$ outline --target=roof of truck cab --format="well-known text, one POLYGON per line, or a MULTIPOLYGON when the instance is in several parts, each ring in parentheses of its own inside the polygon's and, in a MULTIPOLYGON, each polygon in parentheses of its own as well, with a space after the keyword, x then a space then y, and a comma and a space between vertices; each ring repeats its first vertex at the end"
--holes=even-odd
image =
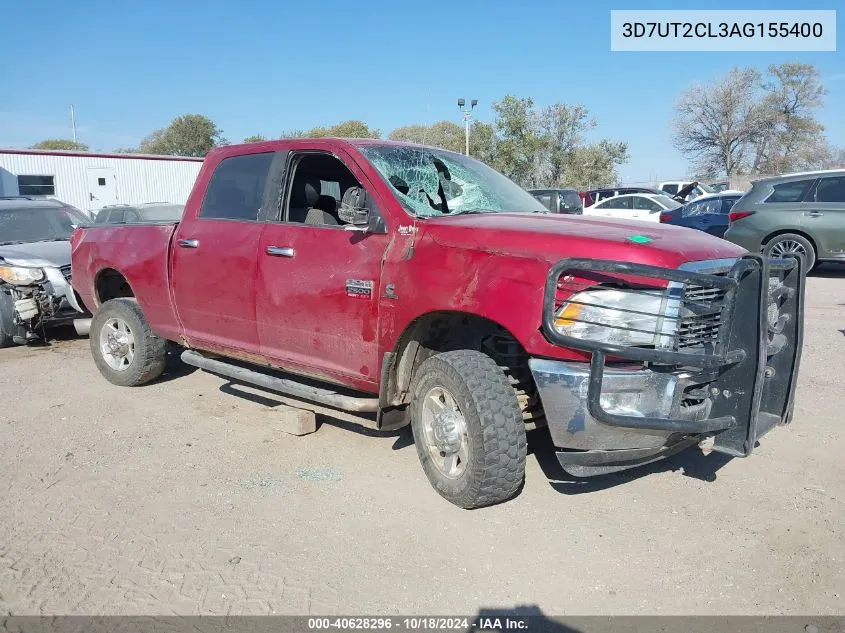
POLYGON ((343 145, 354 148, 371 146, 402 147, 424 148, 425 149, 462 155, 447 149, 402 141, 396 141, 381 139, 359 138, 323 137, 292 137, 273 140, 224 146, 213 149, 208 155, 215 154, 234 155, 242 153, 242 148, 249 148, 255 150, 268 150, 273 151, 299 145, 312 145, 316 142, 328 145, 343 145))

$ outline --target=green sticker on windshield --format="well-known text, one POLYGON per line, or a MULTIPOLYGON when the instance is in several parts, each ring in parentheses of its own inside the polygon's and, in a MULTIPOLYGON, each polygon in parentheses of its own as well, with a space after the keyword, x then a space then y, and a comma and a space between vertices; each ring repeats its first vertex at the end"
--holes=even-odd
POLYGON ((629 241, 639 244, 645 244, 651 242, 652 238, 642 235, 632 235, 625 238, 629 241))

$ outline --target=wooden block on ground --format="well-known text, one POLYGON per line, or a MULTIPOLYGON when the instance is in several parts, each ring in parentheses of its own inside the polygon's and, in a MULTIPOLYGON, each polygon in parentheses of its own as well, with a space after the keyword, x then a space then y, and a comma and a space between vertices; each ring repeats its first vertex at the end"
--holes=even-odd
POLYGON ((316 432, 317 428, 316 419, 316 414, 312 411, 282 405, 272 412, 273 419, 270 423, 271 428, 283 432, 299 436, 316 432))

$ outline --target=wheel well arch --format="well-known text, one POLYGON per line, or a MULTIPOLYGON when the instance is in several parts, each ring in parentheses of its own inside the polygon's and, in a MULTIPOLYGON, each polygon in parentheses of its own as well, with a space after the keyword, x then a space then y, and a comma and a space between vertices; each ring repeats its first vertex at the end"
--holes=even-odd
POLYGON ((429 357, 437 353, 462 349, 474 349, 488 354, 506 370, 520 375, 512 377, 512 383, 529 381, 534 386, 527 364, 528 356, 523 346, 509 330, 493 320, 473 313, 450 310, 428 312, 421 315, 408 324, 398 339, 394 349, 386 355, 382 370, 380 401, 382 407, 401 406, 409 403, 409 389, 416 368, 429 357))
POLYGON ((798 235, 808 240, 813 248, 817 258, 819 250, 816 241, 807 233, 799 229, 780 229, 771 233, 765 237, 761 244, 764 246, 768 245, 772 240, 781 235, 788 234, 793 234, 798 235))
POLYGON ((94 285, 95 297, 98 305, 114 298, 135 297, 134 291, 126 278, 119 270, 112 268, 104 268, 97 273, 94 285))

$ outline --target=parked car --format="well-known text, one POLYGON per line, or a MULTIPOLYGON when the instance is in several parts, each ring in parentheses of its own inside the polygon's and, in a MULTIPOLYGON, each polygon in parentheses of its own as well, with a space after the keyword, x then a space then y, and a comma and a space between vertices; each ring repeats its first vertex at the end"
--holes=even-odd
POLYGON ((584 216, 597 216, 656 222, 660 222, 660 214, 669 211, 680 208, 682 204, 665 195, 645 194, 624 194, 610 198, 584 209, 584 216))
POLYGON ((666 195, 666 193, 658 189, 650 187, 609 187, 607 188, 595 189, 584 192, 584 208, 594 205, 602 201, 615 196, 638 193, 644 194, 661 195, 666 195))
POLYGON ((730 225, 725 234, 725 238, 753 252, 764 251, 776 257, 791 253, 799 253, 805 257, 807 270, 824 261, 845 261, 845 169, 792 174, 758 180, 752 183, 752 187, 734 206, 729 216, 730 225))
POLYGON ((104 207, 98 211, 95 220, 95 224, 114 224, 149 223, 161 222, 163 223, 178 222, 181 218, 184 209, 184 205, 162 202, 133 205, 113 205, 104 207))
POLYGON ((182 361, 222 376, 342 410, 375 415, 358 420, 374 429, 391 430, 410 424, 422 468, 437 493, 462 508, 479 507, 507 500, 520 491, 526 463, 526 426, 547 425, 563 468, 577 475, 602 474, 649 462, 695 445, 733 455, 748 455, 763 434, 790 419, 803 324, 798 258, 771 261, 713 236, 672 226, 550 214, 526 191, 476 159, 444 150, 387 141, 302 138, 216 148, 207 155, 179 224, 102 225, 77 229, 72 236, 74 286, 94 315, 90 340, 94 362, 107 381, 133 387, 156 379, 164 370, 167 340, 183 345, 182 361), (759 329, 764 319, 778 329, 759 329))
POLYGON ((580 215, 583 211, 583 205, 578 191, 574 189, 530 189, 529 192, 551 213, 580 215))
POLYGON ((58 201, 16 197, 0 199, 0 348, 40 340, 47 329, 56 326, 75 323, 79 333, 87 332, 87 320, 90 316, 78 302, 71 287, 71 256, 69 238, 74 228, 91 224, 88 218, 77 209, 58 201))
POLYGON ((723 237, 729 225, 729 213, 735 203, 741 198, 742 194, 708 194, 700 197, 678 208, 662 212, 659 217, 660 222, 702 230, 718 237, 723 237))

